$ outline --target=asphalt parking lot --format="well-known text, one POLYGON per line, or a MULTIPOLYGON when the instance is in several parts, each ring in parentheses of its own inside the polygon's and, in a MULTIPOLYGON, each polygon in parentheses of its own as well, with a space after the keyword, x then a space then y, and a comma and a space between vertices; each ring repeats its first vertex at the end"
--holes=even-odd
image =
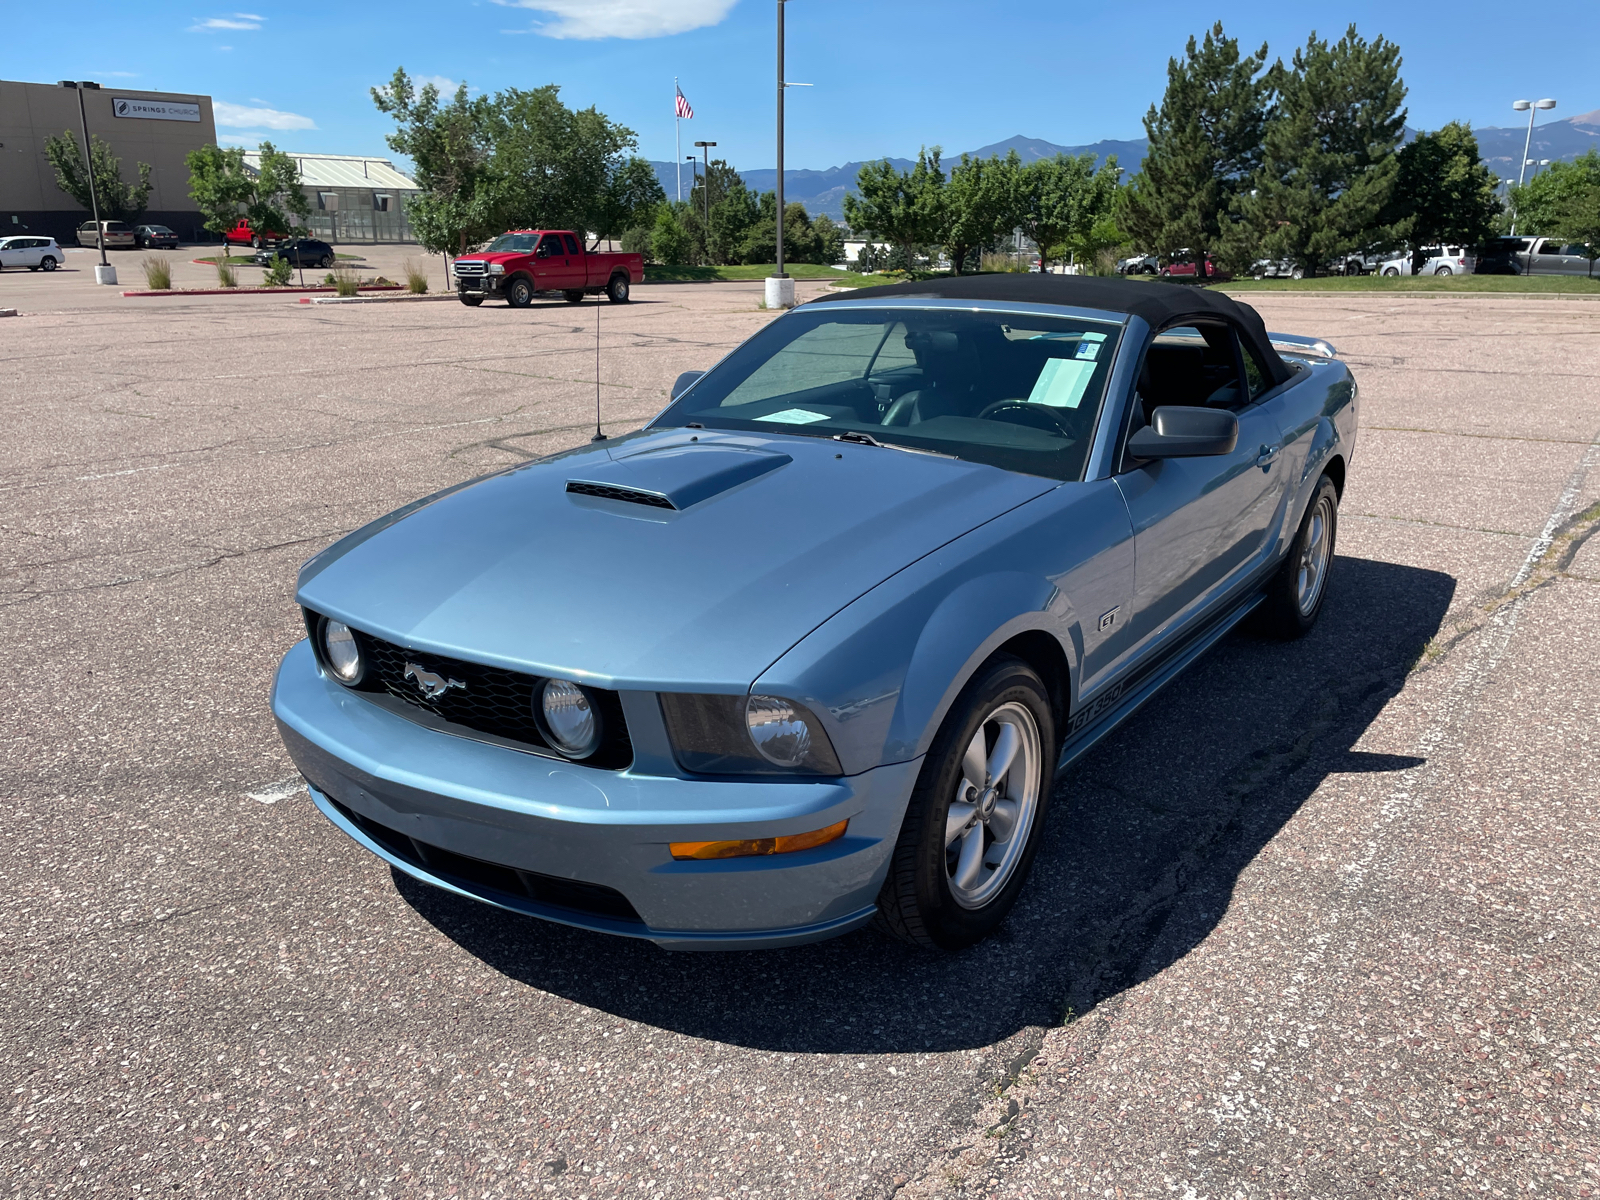
POLYGON ((30 277, 0 299, 25 311, 0 323, 0 628, 12 649, 1 699, 0 892, 0 1180, 9 1195, 759 1197, 1589 1195, 1600 1191, 1600 669, 1600 303, 1555 298, 1253 297, 1271 328, 1329 337, 1358 372, 1364 419, 1322 623, 1295 645, 1236 633, 1061 780, 1032 882, 999 938, 956 956, 927 955, 864 932, 814 947, 738 955, 683 955, 504 915, 397 877, 331 827, 297 788, 266 707, 275 662, 302 634, 291 593, 297 564, 347 529, 443 485, 584 441, 593 427, 595 321, 600 321, 602 415, 609 432, 636 428, 660 407, 677 372, 707 365, 764 322, 759 284, 639 287, 634 304, 468 309, 449 301, 316 306, 275 298, 113 301, 30 277))

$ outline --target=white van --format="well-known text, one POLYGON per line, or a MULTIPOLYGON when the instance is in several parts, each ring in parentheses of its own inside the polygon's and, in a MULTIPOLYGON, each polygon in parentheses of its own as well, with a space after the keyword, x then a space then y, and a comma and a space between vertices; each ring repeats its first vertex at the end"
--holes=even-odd
MULTIPOLYGON (((105 245, 106 249, 121 248, 135 248, 136 242, 133 230, 124 221, 101 221, 104 232, 105 245)), ((91 220, 80 225, 77 231, 77 240, 81 247, 98 248, 99 244, 95 222, 91 220)))

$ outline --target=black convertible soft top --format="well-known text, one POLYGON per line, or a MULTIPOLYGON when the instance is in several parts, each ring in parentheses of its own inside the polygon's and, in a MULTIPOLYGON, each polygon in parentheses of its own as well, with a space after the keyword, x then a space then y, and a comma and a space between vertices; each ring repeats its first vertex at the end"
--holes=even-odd
POLYGON ((810 303, 913 297, 1056 305, 1104 310, 1140 316, 1157 332, 1187 319, 1220 318, 1233 323, 1277 384, 1286 381, 1292 373, 1270 343, 1262 320, 1253 308, 1221 293, 1201 287, 1136 281, 1117 278, 1045 274, 999 273, 983 275, 955 276, 833 293, 810 303))

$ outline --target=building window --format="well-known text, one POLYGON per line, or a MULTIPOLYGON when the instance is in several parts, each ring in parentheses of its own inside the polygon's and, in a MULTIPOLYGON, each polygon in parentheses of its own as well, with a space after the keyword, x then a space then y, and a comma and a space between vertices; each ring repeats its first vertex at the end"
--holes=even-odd
POLYGON ((373 201, 374 211, 387 212, 391 211, 391 196, 384 194, 374 194, 373 201))

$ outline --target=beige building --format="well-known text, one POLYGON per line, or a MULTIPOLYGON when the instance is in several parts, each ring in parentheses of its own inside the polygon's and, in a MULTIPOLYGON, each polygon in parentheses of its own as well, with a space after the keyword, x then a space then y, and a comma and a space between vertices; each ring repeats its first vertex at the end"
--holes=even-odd
MULTIPOLYGON (((188 195, 188 173, 184 158, 190 151, 217 142, 211 97, 202 95, 153 92, 107 84, 99 90, 82 91, 90 136, 104 140, 121 160, 122 180, 132 183, 138 180, 138 162, 150 163, 153 189, 142 221, 168 225, 184 239, 196 237, 202 218, 188 195)), ((0 236, 24 231, 51 235, 71 245, 77 227, 91 216, 57 186, 55 172, 44 153, 45 139, 69 130, 82 143, 77 91, 54 84, 26 83, 0 80, 0 236)))

